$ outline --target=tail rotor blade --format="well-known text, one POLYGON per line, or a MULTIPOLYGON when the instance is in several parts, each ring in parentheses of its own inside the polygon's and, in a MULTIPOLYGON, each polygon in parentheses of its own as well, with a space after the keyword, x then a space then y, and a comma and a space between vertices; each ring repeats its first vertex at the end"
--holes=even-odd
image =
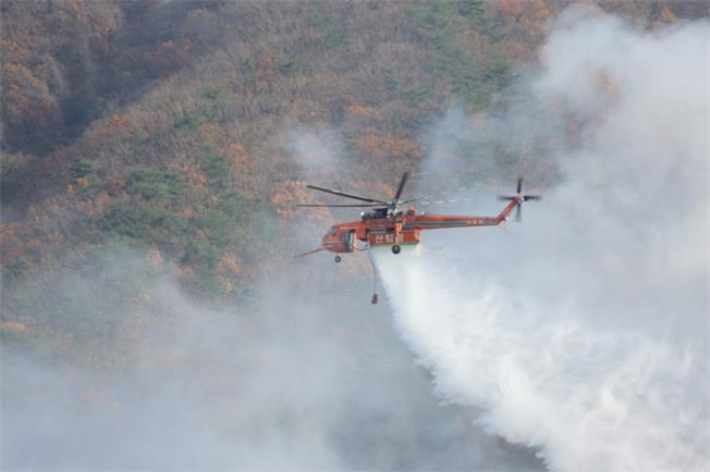
POLYGON ((515 196, 505 195, 499 195, 498 199, 502 201, 516 201, 517 203, 515 211, 515 221, 519 223, 522 219, 522 203, 529 201, 541 200, 543 196, 537 195, 524 195, 522 192, 523 176, 518 177, 516 189, 517 193, 515 196))

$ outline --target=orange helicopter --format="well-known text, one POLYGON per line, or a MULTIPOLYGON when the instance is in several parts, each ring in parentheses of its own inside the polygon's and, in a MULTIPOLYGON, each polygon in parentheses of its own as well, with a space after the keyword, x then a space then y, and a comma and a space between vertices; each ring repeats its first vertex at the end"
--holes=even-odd
MULTIPOLYGON (((404 173, 392 199, 387 201, 356 195, 312 185, 306 185, 310 189, 363 202, 356 204, 301 204, 297 207, 345 207, 352 208, 361 207, 371 209, 361 213, 360 220, 332 225, 323 237, 320 248, 295 256, 302 257, 323 251, 336 253, 335 262, 341 262, 342 258, 340 254, 366 250, 372 247, 389 246, 394 254, 399 254, 403 245, 415 245, 420 242, 422 230, 446 229, 466 227, 497 226, 507 220, 512 212, 516 210, 515 221, 521 221, 521 206, 523 202, 542 199, 540 195, 526 195, 522 193, 523 177, 518 177, 516 195, 499 195, 499 200, 510 201, 497 216, 491 217, 432 215, 417 212, 412 206, 403 211, 401 207, 420 199, 400 200, 409 173, 404 173), (358 246, 357 241, 364 242, 362 246, 358 246)), ((375 293, 372 303, 377 303, 377 297, 375 293)))

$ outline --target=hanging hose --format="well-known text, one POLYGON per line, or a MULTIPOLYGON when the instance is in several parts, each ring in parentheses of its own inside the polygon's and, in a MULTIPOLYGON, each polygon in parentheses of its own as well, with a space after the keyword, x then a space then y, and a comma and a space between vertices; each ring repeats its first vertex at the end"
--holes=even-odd
POLYGON ((377 270, 375 265, 372 259, 372 251, 368 251, 368 256, 373 270, 374 278, 373 295, 371 300, 371 304, 377 304, 378 302, 377 286, 378 286, 377 270))

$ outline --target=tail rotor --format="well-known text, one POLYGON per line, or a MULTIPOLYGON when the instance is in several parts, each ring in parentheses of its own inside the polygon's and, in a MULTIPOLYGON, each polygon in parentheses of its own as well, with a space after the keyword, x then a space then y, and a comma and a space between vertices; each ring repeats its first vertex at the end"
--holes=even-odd
POLYGON ((522 193, 523 178, 519 177, 517 181, 516 195, 512 196, 508 195, 499 195, 498 199, 502 201, 517 201, 515 216, 515 222, 522 222, 522 203, 529 201, 538 201, 542 199, 542 195, 526 195, 522 193))

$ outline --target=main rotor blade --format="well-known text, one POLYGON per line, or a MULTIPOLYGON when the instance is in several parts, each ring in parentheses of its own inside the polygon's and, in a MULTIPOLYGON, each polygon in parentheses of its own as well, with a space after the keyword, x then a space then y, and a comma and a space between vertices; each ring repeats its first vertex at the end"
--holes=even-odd
POLYGON ((517 189, 516 193, 519 194, 521 193, 522 188, 523 178, 521 177, 519 177, 517 183, 517 189))
POLYGON ((316 186, 312 185, 307 185, 307 188, 335 195, 353 199, 367 202, 388 205, 388 203, 384 201, 369 198, 346 193, 338 191, 316 186))
POLYGON ((327 248, 322 246, 320 247, 315 249, 304 253, 299 254, 294 256, 294 258, 299 258, 303 257, 308 256, 315 253, 327 250, 327 248))
MULTIPOLYGON (((400 203, 405 204, 416 202, 419 204, 423 204, 422 200, 428 201, 436 199, 441 201, 441 197, 448 195, 454 195, 460 192, 481 186, 478 182, 470 185, 463 185, 456 188, 446 190, 432 194, 427 195, 406 200, 400 203)), ((451 200, 442 200, 441 203, 448 202, 454 202, 451 200)), ((470 200, 470 197, 466 197, 462 200, 470 200)), ((457 198, 456 201, 461 200, 461 198, 457 198)))
POLYGON ((297 204, 296 207, 353 207, 376 208, 386 208, 378 205, 366 204, 297 204))
POLYGON ((399 201, 401 195, 408 178, 408 172, 405 172, 403 175, 395 195, 393 200, 395 204, 399 201))
POLYGON ((519 203, 516 208, 515 219, 516 222, 521 222, 522 218, 521 217, 521 209, 522 207, 519 203))
POLYGON ((437 205, 446 204, 450 204, 462 202, 469 202, 474 200, 468 197, 462 197, 464 198, 450 199, 443 199, 428 201, 418 201, 417 206, 437 205))
POLYGON ((516 197, 513 196, 499 195, 498 198, 499 201, 511 201, 515 199, 516 197))
POLYGON ((534 200, 542 200, 542 196, 538 195, 525 195, 524 198, 525 201, 534 200))

